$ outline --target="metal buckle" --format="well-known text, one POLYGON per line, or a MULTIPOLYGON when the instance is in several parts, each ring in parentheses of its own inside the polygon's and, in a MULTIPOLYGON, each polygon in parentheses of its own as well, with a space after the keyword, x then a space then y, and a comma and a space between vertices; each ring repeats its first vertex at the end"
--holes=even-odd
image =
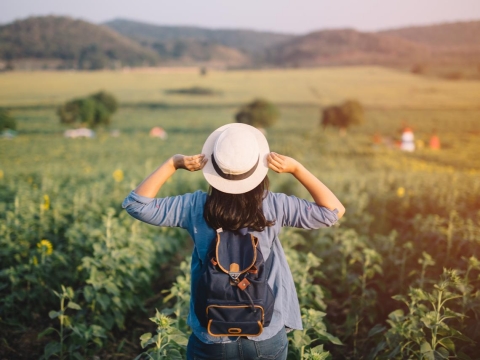
POLYGON ((241 273, 239 272, 230 272, 228 273, 231 278, 237 283, 240 280, 238 279, 241 273))

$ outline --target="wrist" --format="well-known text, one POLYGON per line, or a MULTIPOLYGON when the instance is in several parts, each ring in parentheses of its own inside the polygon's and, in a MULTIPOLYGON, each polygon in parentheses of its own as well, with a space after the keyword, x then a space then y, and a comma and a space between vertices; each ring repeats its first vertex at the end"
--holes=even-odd
POLYGON ((295 162, 290 172, 290 173, 296 177, 304 168, 302 164, 296 161, 295 162))
POLYGON ((170 161, 173 166, 175 170, 177 170, 183 167, 183 155, 179 154, 176 154, 171 157, 170 161))

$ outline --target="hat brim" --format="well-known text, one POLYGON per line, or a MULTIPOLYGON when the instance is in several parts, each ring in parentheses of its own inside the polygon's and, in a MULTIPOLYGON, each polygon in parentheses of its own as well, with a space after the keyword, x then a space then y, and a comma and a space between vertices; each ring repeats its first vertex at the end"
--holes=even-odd
POLYGON ((202 171, 207 182, 216 189, 226 193, 235 194, 245 193, 253 189, 262 182, 268 172, 267 156, 270 152, 267 140, 261 131, 249 125, 241 123, 233 123, 222 126, 211 133, 203 145, 202 152, 208 160, 202 171), (222 132, 228 128, 240 128, 243 127, 248 127, 250 131, 254 134, 257 140, 259 148, 259 162, 256 169, 248 178, 240 180, 230 180, 220 177, 213 166, 212 159, 213 150, 217 139, 222 132))

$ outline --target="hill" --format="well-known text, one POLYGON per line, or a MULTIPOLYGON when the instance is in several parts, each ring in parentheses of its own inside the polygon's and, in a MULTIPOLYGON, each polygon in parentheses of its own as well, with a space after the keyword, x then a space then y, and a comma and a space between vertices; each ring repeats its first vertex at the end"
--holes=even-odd
POLYGON ((48 16, 44 17, 34 17, 0 26, 0 64, 13 61, 15 67, 36 68, 74 68, 83 69, 114 68, 125 66, 146 66, 155 64, 180 66, 252 67, 256 66, 305 67, 339 65, 374 65, 397 66, 408 69, 428 65, 429 70, 442 67, 446 77, 458 77, 458 71, 465 71, 468 66, 472 78, 478 78, 478 65, 480 57, 480 21, 450 23, 427 26, 399 28, 377 32, 362 32, 351 29, 341 29, 317 31, 302 36, 247 30, 213 29, 179 26, 162 26, 121 19, 112 20, 102 25, 98 25, 65 17, 48 16))
POLYGON ((0 27, 0 59, 19 63, 34 59, 35 61, 42 60, 43 66, 51 67, 53 63, 56 67, 65 68, 94 69, 127 65, 131 66, 153 64, 158 61, 158 55, 153 51, 121 35, 106 27, 92 24, 85 21, 65 17, 47 16, 45 17, 32 17, 24 20, 20 20, 0 27))
POLYGON ((480 58, 480 21, 448 23, 428 26, 410 27, 374 32, 362 32, 350 29, 329 30, 319 31, 295 38, 269 49, 267 57, 270 62, 280 66, 311 66, 332 65, 377 64, 391 66, 411 66, 415 64, 427 64, 431 66, 477 66, 480 58))
POLYGON ((410 27, 383 31, 378 33, 400 38, 426 46, 431 50, 432 54, 431 62, 448 64, 453 63, 473 64, 476 65, 480 62, 480 21, 471 21, 467 22, 462 22, 448 23, 425 26, 410 27))
POLYGON ((418 26, 387 30, 377 33, 399 37, 407 40, 439 49, 452 48, 460 49, 461 48, 480 48, 480 21, 471 21, 465 22, 446 23, 427 26, 418 26))
POLYGON ((272 63, 283 66, 301 66, 336 65, 370 64, 397 65, 414 62, 429 57, 429 51, 425 46, 403 39, 386 35, 362 32, 351 29, 342 29, 340 30, 329 30, 319 31, 295 38, 285 43, 269 49, 267 59, 272 63))
POLYGON ((216 67, 242 67, 250 64, 251 60, 249 56, 237 49, 206 41, 190 39, 181 40, 159 41, 150 43, 146 42, 141 43, 143 46, 148 47, 157 52, 160 58, 162 65, 188 66, 197 65, 206 65, 216 67))
POLYGON ((146 45, 154 46, 157 44, 174 43, 178 41, 198 41, 204 43, 215 44, 230 48, 233 48, 247 55, 255 58, 262 57, 266 48, 273 46, 288 40, 293 39, 296 35, 248 30, 216 29, 211 29, 196 27, 174 26, 162 26, 133 21, 122 19, 116 19, 103 24, 119 33, 146 45))

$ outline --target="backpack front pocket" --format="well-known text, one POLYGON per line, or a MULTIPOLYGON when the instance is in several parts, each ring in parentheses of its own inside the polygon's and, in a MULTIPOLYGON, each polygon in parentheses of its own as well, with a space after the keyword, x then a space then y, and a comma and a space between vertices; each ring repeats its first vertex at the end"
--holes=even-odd
POLYGON ((263 331, 264 311, 262 307, 258 305, 250 306, 252 305, 209 305, 206 310, 208 323, 207 328, 208 333, 213 336, 259 336, 263 331))

